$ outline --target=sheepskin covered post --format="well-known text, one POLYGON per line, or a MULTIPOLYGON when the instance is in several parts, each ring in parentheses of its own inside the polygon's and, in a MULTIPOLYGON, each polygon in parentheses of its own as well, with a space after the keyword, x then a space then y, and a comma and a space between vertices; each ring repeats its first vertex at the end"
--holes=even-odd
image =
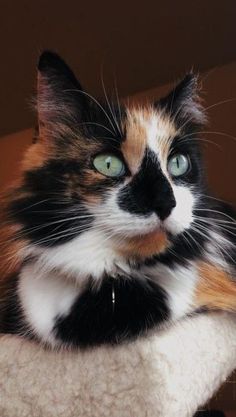
POLYGON ((204 314, 186 319, 170 329, 162 331, 145 339, 117 347, 102 347, 88 351, 64 352, 46 351, 37 344, 9 335, 1 335, 0 350, 0 372, 1 376, 0 413, 1 417, 130 417, 192 417, 196 410, 207 402, 236 366, 236 316, 219 313, 213 313, 208 315, 204 314))

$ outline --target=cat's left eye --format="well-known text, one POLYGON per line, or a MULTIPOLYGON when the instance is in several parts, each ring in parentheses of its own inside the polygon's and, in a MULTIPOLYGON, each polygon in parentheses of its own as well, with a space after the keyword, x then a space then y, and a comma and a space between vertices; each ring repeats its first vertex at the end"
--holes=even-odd
POLYGON ((99 154, 94 158, 93 163, 93 164, 97 171, 106 176, 111 177, 118 177, 122 176, 125 172, 125 166, 122 160, 116 156, 111 154, 99 154))
POLYGON ((168 162, 168 172, 174 177, 179 177, 185 174, 189 171, 190 166, 190 162, 188 157, 182 154, 176 154, 170 158, 168 162))

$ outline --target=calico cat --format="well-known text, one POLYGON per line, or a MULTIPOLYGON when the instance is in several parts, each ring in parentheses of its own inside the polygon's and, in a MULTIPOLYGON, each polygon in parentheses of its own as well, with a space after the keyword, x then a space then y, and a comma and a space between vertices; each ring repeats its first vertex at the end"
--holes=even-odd
POLYGON ((143 107, 130 107, 117 102, 109 102, 107 98, 103 104, 84 91, 67 64, 55 53, 46 50, 39 58, 37 104, 39 131, 37 140, 26 153, 22 166, 22 174, 17 184, 9 192, 5 202, 5 222, 2 227, 2 255, 6 261, 2 275, 1 330, 35 338, 45 344, 54 347, 68 346, 72 347, 97 345, 105 343, 114 344, 133 339, 159 327, 202 309, 236 310, 235 252, 234 213, 229 207, 209 197, 199 145, 199 136, 206 119, 198 94, 197 77, 191 73, 186 76, 167 97, 143 107))

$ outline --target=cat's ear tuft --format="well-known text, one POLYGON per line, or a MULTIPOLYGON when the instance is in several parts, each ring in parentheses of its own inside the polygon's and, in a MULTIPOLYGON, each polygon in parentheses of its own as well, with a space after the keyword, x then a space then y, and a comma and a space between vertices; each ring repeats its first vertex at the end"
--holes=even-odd
POLYGON ((85 98, 80 84, 71 70, 62 58, 54 52, 48 51, 44 51, 41 55, 38 62, 37 102, 37 107, 39 123, 39 128, 43 128, 44 132, 53 132, 58 133, 58 128, 66 125, 71 127, 74 124, 80 122, 85 105, 85 98))
POLYGON ((51 69, 52 68, 57 68, 59 64, 59 66, 63 65, 64 68, 65 63, 58 54, 49 50, 45 50, 40 56, 39 58, 38 65, 38 69, 40 72, 44 72, 51 69))
POLYGON ((61 82, 70 83, 75 86, 81 89, 81 87, 78 81, 73 73, 69 67, 61 57, 57 53, 47 50, 41 54, 38 63, 38 70, 41 75, 48 78, 48 81, 61 82))
POLYGON ((199 86, 198 76, 191 72, 186 75, 175 87, 167 96, 161 99, 157 103, 157 105, 167 111, 170 115, 175 121, 179 127, 184 126, 191 124, 191 126, 200 126, 205 124, 207 119, 203 108, 199 94, 200 87, 199 86))

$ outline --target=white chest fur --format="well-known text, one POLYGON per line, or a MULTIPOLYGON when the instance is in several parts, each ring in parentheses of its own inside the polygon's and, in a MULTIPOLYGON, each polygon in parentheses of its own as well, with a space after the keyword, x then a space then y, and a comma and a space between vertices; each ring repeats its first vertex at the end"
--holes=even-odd
POLYGON ((99 229, 97 230, 90 230, 84 233, 65 244, 49 248, 41 248, 33 246, 29 246, 26 251, 26 255, 36 255, 38 268, 46 273, 56 269, 58 269, 67 276, 78 277, 80 283, 82 280, 92 276, 95 281, 100 279, 105 273, 112 275, 117 271, 117 268, 126 268, 124 259, 115 252, 112 248, 112 241, 99 229))
POLYGON ((52 331, 56 317, 67 315, 75 299, 78 295, 80 290, 72 283, 52 272, 47 274, 39 272, 39 269, 32 264, 24 266, 20 274, 18 291, 25 318, 33 331, 45 342, 54 343, 52 331))
POLYGON ((168 303, 171 313, 171 319, 176 320, 180 318, 194 310, 194 294, 197 281, 198 278, 196 269, 193 263, 188 266, 178 266, 171 268, 161 264, 155 266, 150 268, 144 268, 142 273, 149 277, 160 285, 165 291, 167 295, 168 303))

